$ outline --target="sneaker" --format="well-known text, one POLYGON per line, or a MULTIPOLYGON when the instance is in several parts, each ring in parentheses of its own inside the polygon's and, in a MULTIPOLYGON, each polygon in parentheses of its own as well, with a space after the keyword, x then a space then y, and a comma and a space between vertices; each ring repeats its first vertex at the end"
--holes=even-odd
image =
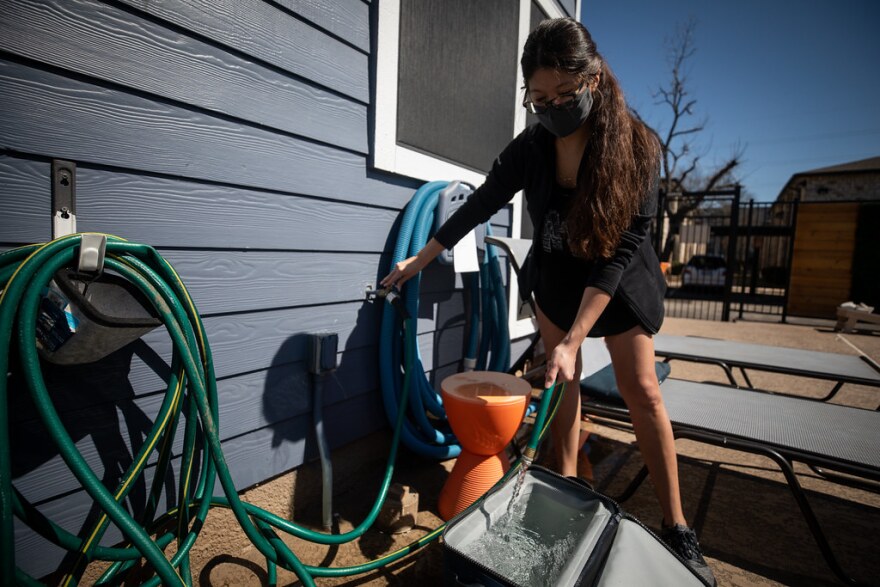
POLYGON ((690 528, 679 523, 671 527, 661 526, 661 538, 676 554, 680 556, 693 571, 710 586, 715 587, 717 583, 713 574, 703 557, 695 532, 690 528))

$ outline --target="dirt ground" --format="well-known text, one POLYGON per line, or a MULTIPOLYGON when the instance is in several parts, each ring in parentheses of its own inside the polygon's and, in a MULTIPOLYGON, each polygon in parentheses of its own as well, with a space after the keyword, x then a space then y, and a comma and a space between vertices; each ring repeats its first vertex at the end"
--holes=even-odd
MULTIPOLYGON (((840 585, 825 563, 780 472, 769 459, 680 439, 677 443, 683 503, 687 517, 699 535, 702 547, 720 585, 840 585)), ((880 526, 880 493, 844 487, 821 479, 806 467, 796 466, 799 478, 842 566, 858 580, 876 584, 880 575, 880 548, 876 537, 880 526)), ((360 540, 337 547, 319 546, 293 539, 286 540, 306 564, 336 567, 360 564, 392 552, 428 533, 440 524, 436 498, 454 462, 430 462, 403 452, 395 471, 395 481, 411 486, 419 495, 418 525, 407 533, 392 536, 371 528, 360 540)), ((861 352, 880 362, 880 336, 865 334, 840 335, 831 331, 831 323, 782 324, 754 322, 722 323, 683 319, 667 319, 663 334, 695 335, 849 354, 861 352)), ((266 583, 265 559, 246 540, 228 512, 213 510, 192 553, 194 584, 204 586, 262 585, 266 583)), ((382 432, 334 452, 335 504, 339 531, 349 531, 365 517, 380 485, 390 435, 382 432)), ((591 480, 597 489, 613 496, 621 493, 642 465, 633 433, 593 421, 584 424, 590 435, 581 455, 579 475, 591 480)), ((242 498, 290 519, 316 526, 320 515, 320 469, 315 462, 244 493, 242 498)), ((436 541, 421 550, 379 570, 355 576, 317 579, 318 585, 417 585, 427 587, 443 584, 443 546, 436 541)), ((753 372, 751 378, 756 387, 818 396, 831 387, 827 382, 753 372)), ((656 530, 659 524, 660 511, 648 480, 622 507, 656 530)), ((873 409, 880 405, 880 389, 847 384, 834 402, 873 409)), ((673 362, 672 377, 702 381, 727 382, 722 370, 709 365, 673 362)), ((298 584, 293 573, 279 569, 278 585, 298 584)))

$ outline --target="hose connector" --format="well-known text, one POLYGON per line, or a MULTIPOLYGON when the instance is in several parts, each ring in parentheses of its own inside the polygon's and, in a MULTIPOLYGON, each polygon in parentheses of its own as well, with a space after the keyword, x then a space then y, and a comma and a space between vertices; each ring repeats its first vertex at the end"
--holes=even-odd
POLYGON ((367 301, 371 302, 379 299, 383 299, 387 298, 389 294, 393 291, 393 285, 388 287, 379 289, 367 289, 365 293, 367 301))
POLYGON ((367 301, 373 301, 379 299, 384 299, 390 303, 401 315, 404 320, 409 319, 410 315, 402 301, 399 291, 393 286, 389 286, 385 288, 373 290, 367 290, 366 295, 367 301))
POLYGON ((524 468, 528 468, 534 461, 536 457, 536 449, 528 445, 523 452, 522 456, 523 464, 524 468))

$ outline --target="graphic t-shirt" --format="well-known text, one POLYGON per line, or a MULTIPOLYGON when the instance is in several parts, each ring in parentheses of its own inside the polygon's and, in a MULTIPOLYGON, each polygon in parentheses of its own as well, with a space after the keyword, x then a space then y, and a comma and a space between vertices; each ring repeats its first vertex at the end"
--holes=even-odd
POLYGON ((573 190, 567 190, 557 185, 545 212, 541 234, 543 249, 545 253, 555 253, 571 255, 568 243, 568 233, 565 220, 573 195, 573 190))

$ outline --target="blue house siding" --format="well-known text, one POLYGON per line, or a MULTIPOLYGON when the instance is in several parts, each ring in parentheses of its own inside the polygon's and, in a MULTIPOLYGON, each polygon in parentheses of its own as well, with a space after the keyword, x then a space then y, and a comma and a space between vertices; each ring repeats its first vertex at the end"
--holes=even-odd
POLYGON ((50 176, 50 164, 46 161, 13 159, 5 155, 0 155, 0 178, 2 189, 0 196, 2 200, 3 212, 0 216, 0 242, 7 244, 16 244, 45 241, 51 239, 51 224, 47 219, 51 204, 50 187, 47 180, 50 176), (37 193, 32 192, 35 177, 40 187, 37 193))
MULTIPOLYGON (((0 47, 21 56, 44 62, 113 83, 278 130, 326 142, 360 152, 366 152, 366 105, 291 76, 298 69, 283 61, 290 71, 286 71, 271 63, 262 64, 210 42, 186 35, 164 23, 142 17, 129 11, 95 1, 73 4, 58 0, 44 3, 13 3, 0 25, 0 47)), ((360 68, 366 57, 354 48, 341 47, 349 56, 347 69, 360 68)), ((363 85, 363 75, 349 74, 346 79, 340 74, 339 82, 363 85)), ((295 36, 305 24, 284 33, 295 36)), ((365 94, 360 90, 353 97, 363 102, 365 94)))
MULTIPOLYGON (((381 307, 363 302, 365 288, 376 281, 387 266, 401 211, 420 182, 373 171, 369 166, 371 4, 355 0, 329 3, 315 0, 180 0, 176 2, 67 0, 5 2, 0 32, 0 241, 2 248, 51 239, 50 159, 63 158, 77 162, 77 229, 107 232, 156 246, 175 265, 203 316, 217 369, 221 441, 237 487, 243 489, 313 459, 306 332, 325 330, 339 332, 339 368, 325 390, 325 418, 331 446, 338 447, 387 426, 378 390, 378 328, 381 307)), ((98 476, 114 486, 162 401, 172 351, 168 335, 160 330, 93 366, 48 369, 46 378, 73 437, 98 476)), ((13 413, 16 488, 65 529, 79 532, 92 504, 47 442, 27 397, 17 393, 13 413)), ((458 369, 465 325, 461 281, 449 268, 431 266, 425 273, 418 341, 424 365, 435 382, 458 369)), ((63 554, 16 521, 17 563, 37 577, 55 569, 63 554)), ((497 233, 508 234, 511 213, 505 208, 491 220, 497 233)), ((145 499, 143 485, 131 494, 129 506, 138 511, 145 499)), ((121 534, 112 528, 102 543, 118 542, 121 534)), ((178 466, 182 439, 172 450, 178 466)), ((145 477, 152 482, 154 456, 145 477)))
POLYGON ((7 149, 153 173, 321 197, 398 207, 405 203, 412 191, 367 176, 366 156, 179 105, 126 91, 7 60, 0 60, 0 99, 4 104, 0 128, 7 149))

